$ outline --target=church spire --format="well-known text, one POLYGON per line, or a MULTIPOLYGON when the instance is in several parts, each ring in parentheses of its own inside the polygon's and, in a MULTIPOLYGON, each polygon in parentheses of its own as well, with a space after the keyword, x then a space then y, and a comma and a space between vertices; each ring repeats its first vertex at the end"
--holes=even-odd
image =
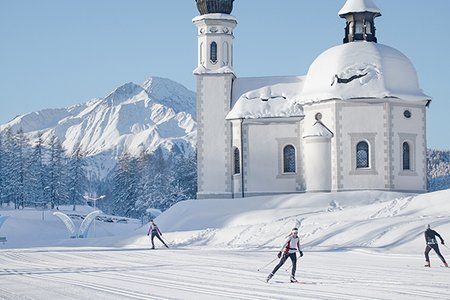
POLYGON ((343 42, 346 43, 356 41, 362 41, 377 42, 377 39, 375 35, 375 26, 374 19, 379 16, 381 16, 381 10, 374 4, 373 0, 347 0, 343 7, 339 12, 339 16, 346 19, 345 36, 343 42))

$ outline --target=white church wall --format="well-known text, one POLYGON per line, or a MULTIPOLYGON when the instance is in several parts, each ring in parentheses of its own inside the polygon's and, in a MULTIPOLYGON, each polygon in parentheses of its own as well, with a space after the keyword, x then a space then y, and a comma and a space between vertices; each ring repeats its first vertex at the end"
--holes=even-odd
POLYGON ((427 188, 426 183, 426 156, 425 107, 422 105, 406 104, 392 104, 392 111, 393 153, 393 175, 394 189, 399 190, 417 192, 425 192, 427 188), (410 147, 410 170, 403 170, 403 145, 404 141, 408 143, 410 147))
POLYGON ((233 197, 238 198, 242 197, 242 170, 244 166, 242 164, 243 154, 244 156, 243 149, 241 139, 241 134, 240 134, 242 126, 242 120, 233 120, 230 121, 232 133, 232 151, 233 161, 232 168, 233 166, 232 174, 233 172, 232 179, 233 197), (239 151, 240 158, 239 165, 239 173, 234 172, 235 163, 234 156, 234 150, 236 147, 239 151))
MULTIPOLYGON (((305 150, 303 153, 302 159, 305 170, 303 175, 305 179, 306 191, 319 191, 330 190, 333 186, 333 182, 336 181, 331 178, 336 177, 333 173, 333 167, 336 163, 335 156, 331 154, 336 152, 335 143, 330 142, 336 138, 334 136, 331 140, 323 141, 319 139, 314 141, 306 139, 302 139, 302 146, 305 150), (322 143, 328 143, 331 145, 325 145, 322 143), (320 167, 317 166, 322 163, 320 167)), ((335 106, 334 101, 328 101, 304 106, 305 117, 302 122, 302 129, 310 127, 314 125, 316 121, 316 115, 320 113, 321 117, 321 121, 334 135, 335 129, 334 108, 335 106)), ((302 131, 301 136, 304 136, 304 131, 302 131)))
POLYGON ((198 127, 198 198, 204 198, 219 197, 224 198, 231 197, 231 148, 230 142, 231 136, 231 129, 229 124, 225 119, 226 112, 229 110, 229 101, 231 93, 231 86, 233 75, 229 74, 217 75, 199 76, 198 80, 197 101, 198 127))
POLYGON ((331 190, 331 144, 329 138, 319 137, 310 137, 304 139, 304 152, 307 159, 305 162, 305 166, 306 192, 325 192, 331 190))
POLYGON ((246 163, 244 166, 244 173, 245 194, 248 196, 264 193, 283 193, 300 191, 299 174, 301 167, 298 162, 300 150, 298 122, 290 123, 279 123, 275 122, 267 123, 262 121, 250 122, 244 124, 244 147, 246 163), (297 164, 295 173, 283 174, 282 155, 282 149, 289 144, 293 145, 296 150, 296 160, 297 164))
POLYGON ((386 184, 386 157, 387 147, 385 133, 387 129, 386 112, 383 104, 347 103, 338 106, 337 116, 339 123, 337 130, 340 140, 338 145, 336 145, 341 163, 340 169, 338 170, 339 190, 368 189, 387 189, 386 184), (357 168, 356 163, 356 145, 363 140, 369 144, 369 168, 357 168))

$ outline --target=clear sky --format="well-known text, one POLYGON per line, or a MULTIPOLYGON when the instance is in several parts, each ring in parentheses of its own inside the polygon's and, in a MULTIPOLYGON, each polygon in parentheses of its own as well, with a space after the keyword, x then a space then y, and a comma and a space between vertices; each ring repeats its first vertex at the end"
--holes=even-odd
MULTIPOLYGON (((196 67, 197 49, 196 29, 190 20, 198 14, 194 0, 0 0, 0 123, 5 123, 17 115, 48 108, 60 108, 84 102, 93 98, 106 96, 112 90, 126 82, 142 83, 145 79, 154 76, 170 78, 195 91, 195 78, 191 71, 196 67)), ((346 1, 339 0, 236 0, 233 12, 239 23, 235 33, 234 58, 235 69, 237 77, 287 75, 305 75, 312 61, 325 50, 343 42, 345 21, 336 15, 346 1)), ((450 58, 450 0, 374 0, 384 15, 376 19, 378 42, 397 48, 411 59, 418 72, 420 84, 425 93, 433 97, 433 101, 428 111, 428 147, 450 150, 450 58)))

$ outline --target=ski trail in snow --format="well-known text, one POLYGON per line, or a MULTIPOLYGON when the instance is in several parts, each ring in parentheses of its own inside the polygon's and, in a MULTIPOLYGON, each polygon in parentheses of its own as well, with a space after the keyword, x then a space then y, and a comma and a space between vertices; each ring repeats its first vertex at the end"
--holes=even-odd
POLYGON ((200 300, 245 299, 255 300, 270 299, 332 299, 364 300, 384 299, 450 299, 450 272, 442 268, 435 268, 424 270, 420 267, 421 259, 413 256, 405 257, 398 255, 379 254, 354 251, 342 252, 308 252, 298 261, 297 278, 306 284, 294 284, 288 283, 290 273, 280 269, 269 284, 262 282, 269 271, 257 272, 257 266, 272 259, 272 253, 258 251, 214 250, 197 247, 192 249, 157 251, 144 250, 98 251, 66 251, 28 252, 3 251, 0 256, 0 278, 5 295, 13 299, 139 299, 196 299, 200 300), (415 262, 420 265, 416 268, 407 267, 415 262))

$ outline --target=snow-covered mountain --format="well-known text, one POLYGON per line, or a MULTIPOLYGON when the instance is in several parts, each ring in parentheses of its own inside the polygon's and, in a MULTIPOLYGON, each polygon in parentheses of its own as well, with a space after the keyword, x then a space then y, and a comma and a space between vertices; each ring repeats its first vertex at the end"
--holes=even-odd
POLYGON ((171 80, 157 77, 152 77, 140 85, 131 82, 118 87, 106 97, 94 99, 85 103, 65 108, 47 109, 18 116, 6 124, 0 126, 0 132, 10 127, 14 133, 21 129, 32 142, 40 132, 45 142, 53 135, 59 139, 67 153, 72 154, 78 146, 89 157, 91 170, 90 175, 102 178, 110 171, 115 164, 117 158, 125 151, 133 155, 137 155, 143 151, 152 152, 158 149, 165 151, 178 151, 182 153, 189 153, 194 149, 196 138, 195 93, 187 89, 183 86, 171 80))

